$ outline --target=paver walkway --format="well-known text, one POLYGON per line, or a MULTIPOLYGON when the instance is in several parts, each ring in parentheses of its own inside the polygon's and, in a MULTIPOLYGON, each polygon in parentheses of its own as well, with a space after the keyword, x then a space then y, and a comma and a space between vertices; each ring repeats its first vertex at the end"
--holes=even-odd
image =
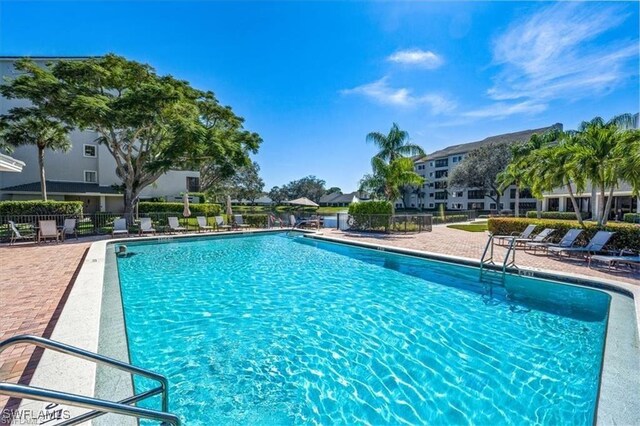
MULTIPOLYGON (((29 244, 21 244, 13 246, 4 245, 0 247, 0 340, 20 334, 32 334, 40 336, 49 337, 61 312, 68 294, 71 289, 74 276, 91 242, 79 240, 80 242, 68 241, 63 244, 48 243, 39 245, 29 244)), ((19 345, 8 349, 0 355, 0 381, 7 381, 24 384, 29 383, 41 354, 40 349, 34 352, 33 347, 19 345)), ((8 398, 0 396, 0 410, 7 402, 8 398)), ((13 404, 7 404, 7 409, 13 408, 13 404)))

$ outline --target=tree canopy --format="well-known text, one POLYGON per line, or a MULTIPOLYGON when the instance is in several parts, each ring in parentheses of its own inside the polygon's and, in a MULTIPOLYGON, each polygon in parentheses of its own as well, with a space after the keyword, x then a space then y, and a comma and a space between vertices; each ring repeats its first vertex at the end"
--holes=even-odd
POLYGON ((375 144, 380 150, 373 158, 379 158, 389 163, 398 158, 419 155, 426 155, 420 146, 409 142, 409 136, 408 132, 400 129, 397 123, 393 123, 391 128, 388 134, 384 134, 379 132, 371 132, 367 135, 366 140, 375 144))
POLYGON ((510 163, 512 156, 512 151, 509 143, 489 143, 469 152, 458 166, 454 168, 448 180, 448 184, 449 188, 464 187, 474 188, 485 192, 486 196, 495 201, 497 209, 499 208, 501 193, 501 184, 498 178, 499 174, 503 172, 510 163))
MULTIPOLYGON (((260 167, 256 162, 252 162, 248 165, 237 168, 231 176, 220 180, 209 186, 203 186, 202 189, 210 195, 210 197, 219 202, 224 202, 227 196, 240 200, 245 199, 252 203, 261 196, 264 188, 264 182, 259 175, 260 167)), ((202 181, 202 176, 206 176, 206 172, 201 172, 201 183, 202 181)))
POLYGON ((122 179, 126 214, 131 212, 140 191, 170 169, 196 169, 206 163, 218 166, 221 178, 228 177, 236 167, 250 164, 249 153, 256 152, 261 142, 259 135, 243 129, 243 119, 234 114, 230 107, 220 105, 213 93, 197 90, 188 83, 170 76, 159 76, 152 67, 112 54, 102 57, 79 60, 61 60, 42 67, 27 59, 16 61, 16 69, 21 73, 1 88, 5 97, 27 99, 48 116, 74 127, 92 130, 98 133, 98 142, 104 145, 115 159, 117 175, 122 179))
POLYGON ((280 187, 276 186, 271 189, 268 195, 275 203, 279 203, 285 200, 290 200, 302 197, 308 198, 315 202, 319 202, 320 198, 327 193, 325 186, 326 182, 312 175, 310 175, 300 179, 292 181, 280 187))

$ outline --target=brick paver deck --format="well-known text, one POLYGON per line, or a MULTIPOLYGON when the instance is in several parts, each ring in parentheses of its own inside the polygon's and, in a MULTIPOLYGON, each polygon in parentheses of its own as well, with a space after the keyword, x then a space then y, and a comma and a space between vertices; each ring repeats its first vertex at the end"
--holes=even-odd
MULTIPOLYGON (((0 245, 0 340, 20 334, 31 334, 47 337, 51 335, 73 282, 74 276, 91 242, 79 240, 81 242, 69 241, 62 244, 49 243, 40 245, 30 244, 21 244, 13 246, 0 245)), ((40 349, 34 352, 33 347, 19 345, 8 349, 0 355, 0 381, 7 381, 24 384, 29 383, 41 355, 40 349)), ((16 408, 14 400, 7 404, 7 398, 0 396, 0 407, 16 408)))

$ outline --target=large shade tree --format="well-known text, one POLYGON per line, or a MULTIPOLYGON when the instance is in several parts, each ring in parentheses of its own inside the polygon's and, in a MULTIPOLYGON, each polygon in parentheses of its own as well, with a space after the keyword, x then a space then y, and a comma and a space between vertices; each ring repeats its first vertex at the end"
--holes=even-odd
POLYGON ((474 188, 485 193, 485 195, 494 201, 497 208, 500 208, 500 202, 502 191, 502 187, 499 175, 504 171, 511 161, 512 153, 509 143, 489 143, 471 151, 465 156, 463 160, 452 172, 448 180, 448 188, 461 188, 463 187, 474 188))
POLYGON ((116 173, 122 180, 125 214, 130 214, 141 191, 170 169, 196 169, 205 163, 219 164, 228 172, 235 166, 249 165, 248 153, 257 151, 261 140, 258 134, 243 129, 243 119, 235 115, 229 107, 220 105, 213 93, 196 90, 187 83, 169 76, 159 76, 151 66, 110 54, 103 57, 80 60, 60 60, 43 68, 29 60, 16 61, 16 67, 21 73, 2 89, 11 97, 27 99, 49 116, 76 127, 96 131, 98 142, 105 146, 116 162, 116 173))
MULTIPOLYGON (((264 182, 259 174, 260 168, 256 162, 251 162, 249 165, 236 168, 236 170, 229 176, 216 182, 213 185, 201 187, 205 192, 209 193, 211 198, 219 202, 224 202, 227 196, 240 200, 245 199, 252 203, 261 195, 264 188, 264 182)), ((207 176, 206 172, 201 172, 201 176, 207 176)))
POLYGON ((392 203, 401 196, 401 187, 414 186, 420 186, 424 184, 424 178, 414 172, 414 162, 409 158, 403 157, 397 158, 388 163, 378 157, 373 157, 372 162, 373 174, 365 176, 360 182, 360 190, 367 192, 382 194, 384 199, 392 203))
MULTIPOLYGON (((26 145, 31 145, 36 147, 38 151, 38 163, 41 186, 41 195, 43 200, 47 202, 47 194, 45 170, 45 150, 67 152, 71 146, 68 135, 71 128, 58 120, 47 117, 42 108, 33 107, 14 107, 6 114, 0 116, 0 143, 6 150, 10 151, 15 147, 26 145)), ((2 86, 0 92, 3 96, 10 97, 10 92, 6 92, 2 86)))

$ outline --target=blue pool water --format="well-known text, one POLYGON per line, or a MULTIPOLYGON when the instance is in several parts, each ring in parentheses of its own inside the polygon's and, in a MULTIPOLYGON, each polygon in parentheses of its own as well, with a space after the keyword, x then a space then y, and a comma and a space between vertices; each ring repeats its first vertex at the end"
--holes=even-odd
MULTIPOLYGON (((479 282, 478 269, 277 234, 150 244, 128 244, 131 257, 117 259, 132 363, 166 375, 170 381, 171 411, 179 415, 187 425, 336 423, 403 424, 593 424, 610 296, 603 292, 515 276, 507 277, 505 288, 479 282)), ((138 392, 149 384, 136 382, 138 392)))

